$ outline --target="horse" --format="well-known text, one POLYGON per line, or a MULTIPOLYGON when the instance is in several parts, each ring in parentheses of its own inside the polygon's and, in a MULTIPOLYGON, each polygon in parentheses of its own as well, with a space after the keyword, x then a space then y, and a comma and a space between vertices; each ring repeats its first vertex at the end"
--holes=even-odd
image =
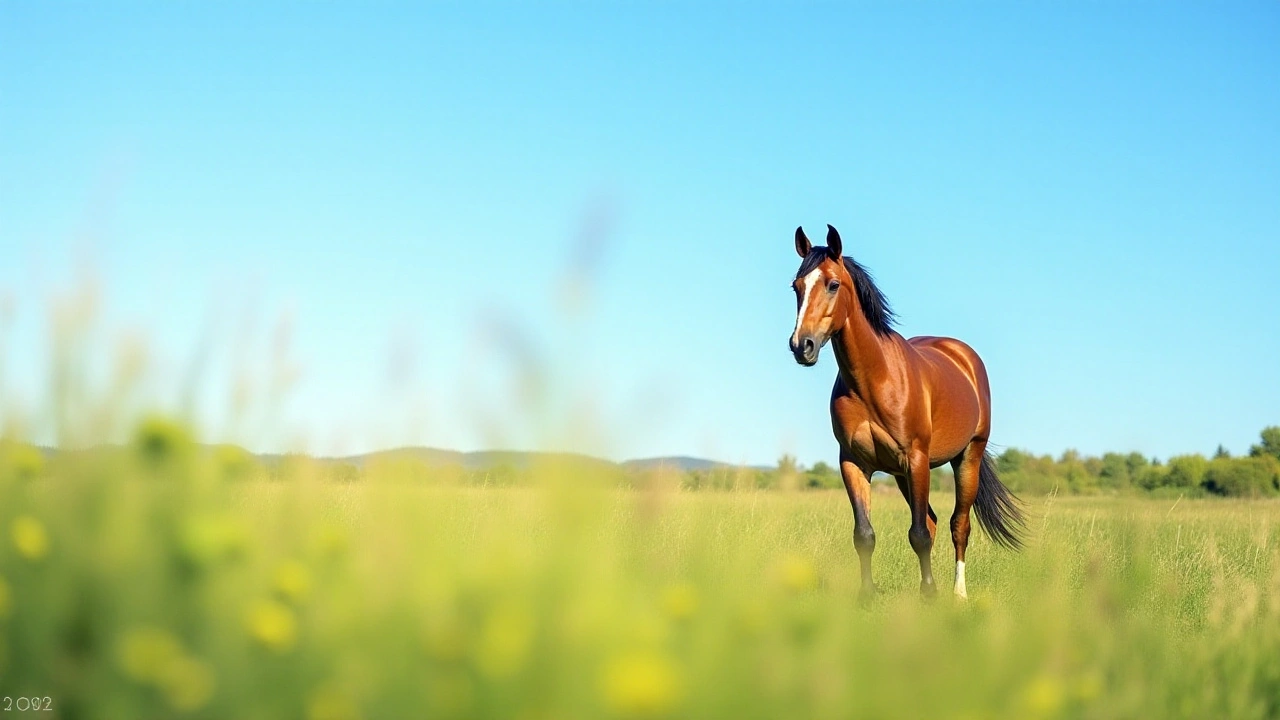
POLYGON ((809 367, 816 365, 821 348, 830 341, 839 367, 830 399, 831 426, 839 446, 840 471, 854 514, 853 542, 861 564, 861 596, 865 601, 876 594, 871 561, 876 542, 869 514, 870 478, 875 470, 893 475, 912 513, 908 539, 919 560, 922 596, 937 596, 930 558, 938 520, 929 502, 930 469, 949 463, 955 478, 955 507, 950 523, 955 555, 955 596, 966 599, 965 560, 970 531, 970 508, 976 509, 977 521, 996 544, 1014 550, 1022 548, 1026 527, 1021 501, 1001 482, 987 447, 991 426, 990 388, 984 364, 972 347, 954 338, 925 336, 906 339, 894 329, 895 315, 867 269, 843 253, 838 230, 828 224, 827 247, 814 247, 800 226, 795 231, 795 248, 802 261, 792 284, 796 297, 798 317, 788 345, 797 363, 809 367))

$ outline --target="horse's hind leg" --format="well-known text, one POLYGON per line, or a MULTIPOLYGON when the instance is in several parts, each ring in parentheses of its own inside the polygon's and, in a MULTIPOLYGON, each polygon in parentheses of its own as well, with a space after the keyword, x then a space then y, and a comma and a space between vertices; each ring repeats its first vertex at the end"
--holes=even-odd
POLYGON ((853 542, 861 563, 861 597, 865 600, 876 594, 876 589, 872 577, 872 555, 876 544, 875 534, 869 518, 870 493, 869 472, 858 465, 842 452, 840 465, 842 478, 853 509, 854 519, 854 531, 853 542))
POLYGON ((954 591, 956 596, 962 599, 967 598, 967 590, 965 582, 965 557, 971 527, 970 520, 970 510, 976 499, 978 490, 980 466, 985 452, 987 440, 973 439, 962 454, 950 462, 955 476, 956 501, 955 509, 951 519, 951 529, 956 558, 956 566, 954 591))

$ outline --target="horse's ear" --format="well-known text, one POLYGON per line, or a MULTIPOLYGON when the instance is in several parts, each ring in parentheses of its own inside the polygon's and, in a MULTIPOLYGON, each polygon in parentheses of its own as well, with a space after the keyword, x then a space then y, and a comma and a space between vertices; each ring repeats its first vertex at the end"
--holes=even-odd
POLYGON ((834 260, 840 261, 842 255, 842 241, 837 231, 832 225, 828 224, 828 232, 826 241, 829 255, 834 260))
POLYGON ((801 226, 797 226, 795 234, 795 244, 796 250, 801 258, 806 258, 812 248, 812 244, 805 234, 801 226))

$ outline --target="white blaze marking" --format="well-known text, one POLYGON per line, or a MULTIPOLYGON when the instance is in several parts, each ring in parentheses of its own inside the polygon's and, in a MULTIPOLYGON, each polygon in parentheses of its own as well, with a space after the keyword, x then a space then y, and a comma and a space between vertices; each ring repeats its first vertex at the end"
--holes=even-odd
POLYGON ((802 304, 797 314, 795 329, 793 330, 792 341, 793 344, 798 344, 798 333, 809 303, 811 291, 814 284, 821 279, 821 273, 819 269, 814 269, 804 277, 804 287, 802 304))
POLYGON ((965 565, 964 561, 956 561, 955 584, 954 592, 956 596, 962 599, 967 599, 967 592, 965 578, 965 565))

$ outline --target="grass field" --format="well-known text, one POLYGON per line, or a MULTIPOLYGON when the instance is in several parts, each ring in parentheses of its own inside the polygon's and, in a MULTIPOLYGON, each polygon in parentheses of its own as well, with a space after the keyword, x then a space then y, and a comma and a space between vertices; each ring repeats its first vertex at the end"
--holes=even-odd
MULTIPOLYGON (((592 717, 1267 718, 1280 713, 1280 502, 1031 497, 1030 547, 1020 555, 1001 551, 976 532, 969 551, 967 604, 950 598, 950 538, 940 537, 933 556, 943 594, 932 604, 917 599, 918 572, 906 539, 907 511, 897 492, 875 494, 872 514, 879 540, 874 566, 882 594, 869 608, 857 605, 858 576, 847 500, 838 492, 677 492, 659 476, 643 489, 620 491, 548 466, 536 488, 462 488, 408 466, 373 467, 356 483, 322 481, 305 461, 293 463, 280 481, 265 481, 233 452, 205 456, 180 447, 43 461, 20 446, 0 447, 0 700, 15 714, 34 700, 43 709, 20 714, 72 718, 205 717, 209 718, 592 717)), ((938 494, 933 505, 945 520, 952 498, 938 494)))

